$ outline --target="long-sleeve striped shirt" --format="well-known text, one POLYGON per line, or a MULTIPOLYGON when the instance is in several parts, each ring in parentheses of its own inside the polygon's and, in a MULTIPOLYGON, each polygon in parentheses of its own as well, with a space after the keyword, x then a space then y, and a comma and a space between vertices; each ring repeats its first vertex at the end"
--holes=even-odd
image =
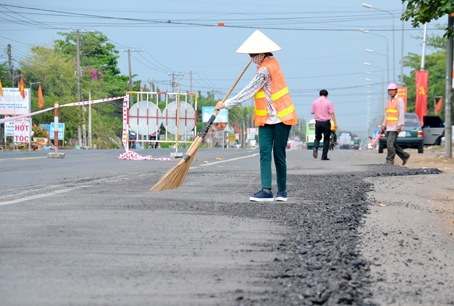
POLYGON ((272 82, 270 74, 266 67, 261 67, 257 72, 249 84, 236 95, 234 97, 227 99, 224 103, 225 107, 229 109, 241 103, 254 97, 254 96, 262 87, 264 90, 266 99, 267 107, 267 112, 268 116, 266 124, 276 124, 282 122, 278 117, 276 109, 272 103, 271 94, 271 82, 272 82))

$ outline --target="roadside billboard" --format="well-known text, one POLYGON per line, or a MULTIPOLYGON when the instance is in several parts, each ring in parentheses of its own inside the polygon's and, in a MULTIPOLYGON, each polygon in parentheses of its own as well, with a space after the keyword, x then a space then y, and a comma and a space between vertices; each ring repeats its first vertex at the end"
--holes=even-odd
POLYGON ((29 118, 22 118, 24 119, 14 121, 14 134, 13 139, 14 143, 21 143, 26 142, 28 143, 30 139, 30 127, 29 118))
MULTIPOLYGON (((213 114, 214 112, 214 106, 203 106, 202 109, 202 122, 208 122, 208 121, 213 114)), ((215 120, 213 121, 216 123, 224 122, 227 123, 228 121, 228 109, 223 109, 219 111, 217 116, 215 120)))
MULTIPOLYGON (((65 124, 63 123, 58 123, 58 140, 64 140, 64 134, 65 124)), ((52 141, 54 139, 55 125, 55 123, 50 123, 49 137, 52 141)))
POLYGON ((21 115, 30 113, 30 107, 29 109, 30 101, 29 88, 25 88, 25 98, 22 97, 18 88, 3 88, 3 96, 0 95, 0 114, 9 115, 21 115))

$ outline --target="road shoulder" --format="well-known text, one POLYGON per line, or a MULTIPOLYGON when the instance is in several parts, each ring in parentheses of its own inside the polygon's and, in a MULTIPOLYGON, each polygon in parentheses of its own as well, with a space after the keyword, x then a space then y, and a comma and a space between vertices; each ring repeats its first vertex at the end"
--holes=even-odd
MULTIPOLYGON (((450 172, 446 172, 436 175, 419 175, 370 178, 366 180, 374 185, 374 191, 368 193, 368 198, 372 205, 360 233, 363 238, 360 247, 363 256, 371 263, 370 268, 373 297, 370 302, 386 305, 397 303, 401 305, 411 305, 446 304, 454 302, 454 286, 452 282, 454 254, 454 200, 452 184, 454 173, 450 172)), ((412 167, 417 168, 419 163, 415 162, 412 167)))

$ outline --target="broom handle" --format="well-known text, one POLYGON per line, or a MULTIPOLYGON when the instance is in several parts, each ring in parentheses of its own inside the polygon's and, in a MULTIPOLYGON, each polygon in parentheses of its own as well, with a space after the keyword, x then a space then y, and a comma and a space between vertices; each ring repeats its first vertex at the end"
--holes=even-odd
POLYGON ((379 140, 383 135, 383 133, 379 132, 379 133, 376 138, 372 141, 371 146, 373 147, 379 140))
POLYGON ((242 77, 245 72, 248 68, 251 63, 252 63, 252 59, 250 59, 250 60, 239 76, 236 80, 232 87, 230 89, 225 96, 222 101, 223 103, 226 100, 236 86, 239 81, 242 77))
MULTIPOLYGON (((213 114, 208 121, 206 125, 202 131, 199 135, 202 139, 205 137, 210 127, 216 118, 216 117, 218 114, 219 110, 216 110, 216 108, 213 114)), ((239 76, 236 80, 232 87, 230 89, 225 96, 222 101, 223 102, 226 100, 237 84, 245 72, 248 68, 251 63, 252 63, 252 59, 250 59, 250 60, 239 76)))

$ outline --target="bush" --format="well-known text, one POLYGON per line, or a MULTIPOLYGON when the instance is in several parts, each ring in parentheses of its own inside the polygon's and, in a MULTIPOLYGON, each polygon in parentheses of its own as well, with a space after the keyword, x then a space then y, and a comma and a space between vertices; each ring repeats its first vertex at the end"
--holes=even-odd
POLYGON ((35 124, 34 124, 32 128, 33 133, 32 137, 34 137, 47 138, 48 134, 48 132, 46 128, 39 126, 35 124))

